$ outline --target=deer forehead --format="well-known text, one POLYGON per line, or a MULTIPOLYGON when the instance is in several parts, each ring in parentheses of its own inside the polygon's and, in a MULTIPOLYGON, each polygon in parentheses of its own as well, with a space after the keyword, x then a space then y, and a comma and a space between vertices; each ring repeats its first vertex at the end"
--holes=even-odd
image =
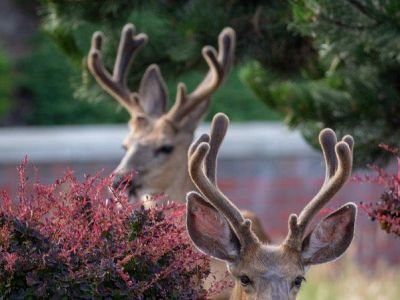
POLYGON ((301 257, 299 253, 290 249, 281 246, 265 245, 261 245, 253 249, 248 249, 241 254, 239 262, 230 266, 231 271, 234 276, 239 276, 246 273, 261 277, 277 276, 282 277, 293 276, 293 274, 302 273, 303 271, 303 267, 301 261, 301 257))
POLYGON ((130 144, 137 143, 145 145, 157 145, 170 143, 172 144, 178 141, 182 138, 183 134, 175 128, 173 124, 164 118, 153 119, 146 117, 146 121, 141 121, 140 125, 134 118, 129 123, 130 131, 124 142, 126 144, 130 144))

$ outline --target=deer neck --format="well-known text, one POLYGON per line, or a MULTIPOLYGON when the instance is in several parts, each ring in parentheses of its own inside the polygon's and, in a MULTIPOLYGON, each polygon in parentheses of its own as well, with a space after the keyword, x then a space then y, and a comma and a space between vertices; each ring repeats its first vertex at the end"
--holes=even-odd
POLYGON ((247 300, 247 298, 244 292, 242 287, 236 282, 235 281, 235 285, 233 289, 230 297, 229 300, 247 300))
POLYGON ((184 203, 186 202, 185 198, 187 193, 192 190, 195 189, 194 185, 191 180, 186 167, 187 162, 185 162, 185 169, 181 171, 179 170, 176 171, 176 176, 172 182, 172 183, 165 191, 165 193, 168 197, 168 199, 178 203, 184 203))

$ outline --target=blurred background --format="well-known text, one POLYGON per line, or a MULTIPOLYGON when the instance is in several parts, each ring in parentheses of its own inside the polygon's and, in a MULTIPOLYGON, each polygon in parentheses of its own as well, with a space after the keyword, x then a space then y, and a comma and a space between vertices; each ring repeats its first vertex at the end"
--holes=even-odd
MULTIPOLYGON (((171 106, 178 82, 185 82, 190 90, 201 80, 208 68, 200 54, 204 45, 216 45, 216 38, 223 27, 230 26, 237 32, 236 62, 229 78, 213 97, 206 122, 217 112, 225 112, 233 122, 222 150, 219 174, 221 187, 239 207, 255 211, 273 240, 279 241, 286 234, 288 214, 299 210, 316 193, 323 181, 324 167, 317 145, 318 131, 326 126, 332 128, 341 136, 351 133, 356 141, 354 174, 360 176, 376 176, 366 165, 385 167, 389 173, 397 172, 393 153, 381 149, 379 143, 398 148, 400 138, 400 2, 396 0, 356 0, 244 1, 156 0, 146 1, 0 0, 0 189, 16 190, 16 167, 25 155, 39 168, 42 182, 51 182, 70 166, 79 177, 104 169, 106 175, 115 168, 123 154, 121 143, 128 130, 129 115, 112 99, 100 89, 85 66, 92 33, 100 29, 105 34, 104 57, 106 66, 111 68, 122 26, 130 22, 149 36, 149 42, 137 55, 129 76, 129 85, 136 88, 145 69, 151 63, 159 64, 169 89, 171 106)), ((392 227, 383 222, 372 221, 365 210, 360 209, 357 225, 356 243, 340 262, 313 269, 301 294, 302 299, 398 299, 400 274, 400 196, 396 194, 390 201, 392 227)), ((339 194, 324 213, 346 202, 373 203, 384 200, 381 195, 388 186, 353 179, 339 194)), ((207 122, 197 132, 204 132, 208 128, 207 122)))

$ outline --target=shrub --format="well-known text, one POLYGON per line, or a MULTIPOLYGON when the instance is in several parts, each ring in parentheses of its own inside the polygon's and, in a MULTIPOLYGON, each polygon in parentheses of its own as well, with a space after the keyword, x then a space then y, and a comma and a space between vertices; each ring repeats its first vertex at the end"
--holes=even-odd
POLYGON ((69 169, 61 179, 51 184, 41 184, 37 178, 32 185, 26 175, 27 160, 18 167, 19 177, 18 191, 14 200, 5 192, 1 193, 0 220, 0 299, 58 298, 89 299, 97 298, 138 299, 204 299, 207 295, 201 284, 202 280, 209 274, 209 262, 208 258, 194 250, 188 238, 182 218, 185 206, 172 203, 150 209, 145 209, 129 203, 124 191, 109 191, 112 181, 112 176, 102 178, 100 173, 93 176, 88 175, 80 182, 69 169))
POLYGON ((397 166, 397 173, 388 173, 383 169, 375 165, 368 166, 377 173, 375 176, 366 176, 362 178, 358 177, 356 179, 361 182, 366 182, 379 184, 385 188, 385 190, 381 195, 379 200, 372 203, 361 203, 361 207, 367 212, 372 221, 376 221, 380 223, 381 228, 388 233, 392 233, 400 236, 400 159, 399 157, 400 149, 392 148, 385 144, 381 144, 380 147, 389 152, 397 156, 398 165, 397 166))

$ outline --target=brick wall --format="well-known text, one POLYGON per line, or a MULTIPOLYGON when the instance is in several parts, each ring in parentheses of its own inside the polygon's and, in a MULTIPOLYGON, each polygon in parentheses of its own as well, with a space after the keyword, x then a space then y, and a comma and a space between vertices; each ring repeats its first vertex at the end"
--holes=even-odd
MULTIPOLYGON (((287 220, 290 213, 298 213, 320 188, 323 181, 324 171, 321 159, 316 158, 302 159, 291 158, 269 160, 256 160, 226 161, 220 163, 220 187, 240 207, 255 211, 260 218, 266 231, 270 234, 273 240, 279 241, 284 238, 287 232, 287 220)), ((386 233, 379 229, 377 223, 371 222, 363 211, 359 210, 357 221, 355 246, 354 253, 361 263, 374 264, 383 259, 390 263, 400 264, 400 238, 386 233)), ((353 201, 357 204, 361 201, 366 202, 378 199, 382 188, 369 184, 360 184, 351 180, 338 194, 333 201, 329 203, 327 208, 321 215, 328 213, 330 209, 335 209, 347 202, 353 201)))
MULTIPOLYGON (((254 211, 261 219, 264 227, 273 240, 279 241, 286 235, 288 214, 299 212, 306 202, 312 198, 321 186, 324 174, 324 168, 321 155, 312 151, 304 145, 297 145, 302 140, 297 136, 293 137, 275 127, 271 129, 269 125, 265 128, 257 128, 264 134, 269 131, 275 133, 279 132, 279 136, 263 136, 261 141, 275 141, 276 148, 264 144, 265 149, 261 149, 263 144, 251 145, 254 139, 251 135, 259 135, 256 129, 248 130, 231 128, 223 148, 219 165, 219 186, 239 207, 254 211), (286 142, 277 143, 280 138, 286 142), (245 144, 241 139, 248 139, 245 144)), ((112 126, 108 137, 106 127, 84 133, 82 128, 66 130, 71 136, 70 145, 68 135, 60 139, 60 129, 55 129, 58 138, 57 142, 52 142, 52 136, 47 130, 43 141, 40 140, 40 134, 35 131, 29 131, 30 140, 21 135, 15 130, 0 131, 0 187, 11 191, 15 189, 17 157, 23 158, 22 153, 27 153, 39 168, 42 182, 50 182, 61 176, 67 167, 71 167, 79 178, 85 174, 93 174, 103 168, 106 175, 113 170, 122 154, 119 143, 126 130, 125 126, 119 129, 112 126), (61 141, 63 145, 63 153, 52 156, 61 141), (18 147, 20 138, 23 145, 18 147), (105 148, 111 145, 112 150, 105 148), (33 142, 37 145, 32 149, 33 142), (42 145, 45 149, 39 150, 42 145), (84 153, 88 154, 83 158, 84 153), (54 149, 49 148, 54 145, 54 149), (103 136, 102 140, 98 141, 103 136)), ((382 259, 392 263, 400 264, 400 238, 388 235, 379 229, 377 224, 370 221, 364 212, 360 211, 357 219, 356 242, 352 252, 364 264, 373 264, 382 259)), ((372 201, 378 199, 381 191, 379 186, 349 182, 328 206, 328 209, 334 209, 349 201, 372 201)), ((207 130, 202 128, 200 132, 207 130)))

